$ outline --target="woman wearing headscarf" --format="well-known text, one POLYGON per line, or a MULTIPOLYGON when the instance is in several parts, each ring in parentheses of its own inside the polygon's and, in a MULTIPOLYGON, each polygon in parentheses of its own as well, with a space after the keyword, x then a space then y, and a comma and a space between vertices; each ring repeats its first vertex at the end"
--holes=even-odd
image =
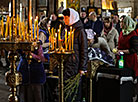
MULTIPOLYGON (((122 28, 122 32, 120 33, 118 45, 118 54, 120 54, 120 52, 124 52, 124 68, 131 68, 135 71, 135 75, 138 76, 138 63, 137 59, 138 45, 138 37, 135 31, 134 32, 136 25, 132 18, 128 16, 124 18, 122 28)), ((120 58, 120 56, 117 56, 117 62, 120 58)))
MULTIPOLYGON (((88 58, 88 49, 87 40, 87 36, 84 30, 82 22, 80 20, 78 12, 77 13, 74 9, 70 8, 68 8, 63 11, 64 19, 65 24, 68 30, 69 29, 71 25, 73 30, 74 29, 75 29, 74 34, 74 45, 73 49, 75 53, 71 54, 68 58, 68 59, 65 60, 64 67, 64 81, 69 79, 73 76, 79 75, 78 74, 79 72, 81 76, 85 71, 86 71, 88 58)), ((81 91, 76 88, 73 90, 72 89, 73 85, 69 90, 69 91, 71 90, 74 91, 72 95, 68 96, 68 98, 64 100, 67 102, 78 102, 82 101, 77 97, 73 97, 78 93, 76 93, 77 91, 75 90, 81 91)), ((66 97, 68 93, 65 93, 65 97, 66 97)), ((66 88, 66 86, 68 84, 64 84, 66 88)))
POLYGON ((39 38, 42 44, 43 51, 45 59, 45 61, 48 61, 49 63, 49 56, 48 52, 49 46, 49 33, 47 27, 47 18, 45 16, 40 20, 39 25, 39 38))

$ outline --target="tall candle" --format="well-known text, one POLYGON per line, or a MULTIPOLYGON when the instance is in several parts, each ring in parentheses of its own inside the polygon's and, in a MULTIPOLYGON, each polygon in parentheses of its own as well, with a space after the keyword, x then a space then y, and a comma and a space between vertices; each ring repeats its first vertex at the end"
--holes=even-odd
POLYGON ((17 36, 17 21, 15 24, 15 29, 14 27, 15 33, 15 39, 17 36))
POLYGON ((12 22, 13 18, 11 18, 10 23, 10 29, 9 38, 11 42, 12 32, 12 22))
POLYGON ((69 50, 71 50, 71 41, 70 37, 71 33, 69 31, 68 36, 68 40, 69 50))
POLYGON ((52 50, 54 50, 54 28, 52 28, 51 31, 51 40, 52 50))
POLYGON ((68 46, 67 48, 68 45, 67 44, 67 29, 65 29, 65 50, 67 51, 68 46))
POLYGON ((4 24, 3 20, 4 20, 2 16, 1 25, 1 35, 3 38, 4 28, 4 24))
POLYGON ((38 16, 36 17, 37 21, 37 41, 39 41, 39 31, 38 20, 38 16))
POLYGON ((50 49, 51 47, 50 48, 51 43, 51 36, 50 27, 48 27, 49 35, 49 50, 52 50, 50 49))
POLYGON ((25 41, 25 26, 23 21, 22 26, 22 31, 23 41, 25 41))
POLYGON ((21 22, 19 20, 19 37, 21 40, 21 22))
POLYGON ((26 38, 28 42, 29 38, 28 35, 29 37, 28 32, 28 26, 26 26, 26 38))
POLYGON ((31 18, 30 24, 31 30, 31 41, 33 41, 33 32, 32 21, 32 16, 31 18))
POLYGON ((6 27, 5 38, 9 37, 8 36, 8 31, 9 19, 9 15, 7 18, 6 27))
POLYGON ((34 26, 34 40, 36 40, 36 31, 37 19, 35 19, 34 26))
POLYGON ((37 39, 39 42, 39 31, 38 22, 37 25, 37 39))
POLYGON ((59 50, 61 47, 61 45, 60 40, 61 42, 60 35, 60 30, 58 28, 58 44, 59 50))
POLYGON ((74 43, 74 31, 73 29, 72 36, 72 49, 73 51, 74 43))
POLYGON ((72 34, 72 26, 70 26, 70 34, 72 34))
POLYGON ((56 52, 57 44, 57 33, 55 33, 55 40, 54 38, 55 42, 55 50, 56 52))

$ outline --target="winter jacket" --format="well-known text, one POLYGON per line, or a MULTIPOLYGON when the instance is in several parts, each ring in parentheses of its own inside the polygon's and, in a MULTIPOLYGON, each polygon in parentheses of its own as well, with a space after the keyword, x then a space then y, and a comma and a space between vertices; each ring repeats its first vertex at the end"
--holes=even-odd
MULTIPOLYGON (((39 52, 44 52, 39 50, 42 50, 42 46, 41 49, 37 50, 34 51, 33 54, 34 52, 33 56, 34 56, 32 59, 30 64, 28 64, 28 61, 27 61, 25 53, 21 53, 23 52, 19 53, 21 54, 21 58, 19 64, 17 68, 18 71, 21 72, 22 76, 22 84, 44 84, 46 80, 46 72, 45 74, 43 63, 38 61, 39 60, 36 60, 40 58, 37 58, 37 56, 39 52)), ((44 60, 44 56, 42 55, 40 56, 43 57, 44 60)))
MULTIPOLYGON (((104 33, 104 29, 102 32, 101 37, 105 38, 105 39, 107 42, 111 51, 114 49, 112 48, 116 48, 118 44, 118 40, 119 36, 118 32, 113 26, 112 28, 107 35, 105 34, 104 33)), ((114 54, 113 57, 115 57, 114 54)))
POLYGON ((71 77, 72 76, 77 74, 79 70, 81 70, 85 71, 87 69, 88 53, 87 37, 87 36, 84 30, 82 22, 79 19, 79 21, 73 24, 72 27, 74 30, 75 28, 74 35, 74 48, 73 48, 75 53, 71 54, 73 55, 69 55, 69 56, 66 60, 65 58, 64 65, 64 78, 65 80, 71 77))

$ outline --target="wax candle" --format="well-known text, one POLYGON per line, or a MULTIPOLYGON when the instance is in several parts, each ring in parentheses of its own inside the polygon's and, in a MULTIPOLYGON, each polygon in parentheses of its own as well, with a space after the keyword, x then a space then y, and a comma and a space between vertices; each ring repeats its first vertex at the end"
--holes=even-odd
POLYGON ((39 41, 39 31, 38 20, 38 16, 36 17, 37 21, 37 41, 39 41))
POLYGON ((2 16, 1 25, 1 35, 3 38, 4 28, 4 24, 3 20, 4 20, 2 16))
POLYGON ((68 46, 67 43, 67 29, 65 29, 65 50, 67 51, 68 46))
POLYGON ((32 16, 31 18, 30 24, 31 30, 31 41, 33 41, 33 31, 32 20, 32 16))
POLYGON ((9 20, 9 15, 7 18, 6 27, 5 38, 9 37, 8 36, 8 32, 9 20))
POLYGON ((19 35, 20 41, 22 39, 21 36, 21 22, 19 20, 19 35))
POLYGON ((15 39, 17 36, 17 21, 15 24, 15 39))
POLYGON ((70 37, 71 33, 69 31, 68 35, 68 39, 69 51, 71 50, 71 38, 70 37))
POLYGON ((54 50, 54 28, 52 28, 51 31, 51 40, 52 50, 54 50))
POLYGON ((52 50, 50 49, 51 47, 50 48, 51 43, 51 36, 50 27, 48 27, 49 35, 49 50, 52 50))
POLYGON ((61 45, 60 40, 61 42, 60 35, 60 30, 58 28, 58 44, 59 50, 61 47, 61 45))
POLYGON ((23 41, 25 41, 25 26, 23 21, 22 25, 22 29, 23 41))
POLYGON ((74 31, 73 29, 72 36, 72 49, 73 51, 74 43, 74 31))
POLYGON ((72 26, 70 26, 70 34, 72 34, 72 26))
POLYGON ((34 26, 34 40, 36 40, 36 31, 37 19, 35 19, 34 26))
POLYGON ((56 52, 57 44, 57 33, 55 33, 55 50, 56 52))
POLYGON ((13 18, 11 18, 10 23, 10 28, 9 39, 11 42, 12 32, 12 22, 13 18))

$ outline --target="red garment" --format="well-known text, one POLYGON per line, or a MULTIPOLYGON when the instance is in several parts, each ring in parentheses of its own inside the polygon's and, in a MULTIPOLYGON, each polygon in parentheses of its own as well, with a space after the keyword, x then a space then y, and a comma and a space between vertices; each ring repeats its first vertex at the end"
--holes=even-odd
MULTIPOLYGON (((135 75, 138 76, 138 65, 137 54, 135 53, 133 54, 124 54, 124 68, 133 68, 135 72, 135 75)), ((129 41, 132 36, 137 36, 136 32, 134 31, 133 31, 128 35, 124 35, 124 37, 122 32, 121 32, 119 37, 118 48, 120 50, 126 50, 130 48, 131 47, 129 41)), ((117 56, 117 63, 120 58, 120 56, 117 56)))
POLYGON ((138 33, 138 29, 136 29, 137 35, 138 33))

